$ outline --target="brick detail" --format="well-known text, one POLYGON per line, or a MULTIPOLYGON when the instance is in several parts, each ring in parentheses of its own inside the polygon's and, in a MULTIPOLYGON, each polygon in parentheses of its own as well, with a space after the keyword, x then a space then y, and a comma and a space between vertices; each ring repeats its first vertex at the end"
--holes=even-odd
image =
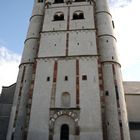
POLYGON ((68 56, 68 51, 69 39, 69 33, 67 33, 66 36, 66 56, 68 56))
POLYGON ((79 96, 80 92, 79 90, 80 90, 79 76, 79 60, 77 58, 76 63, 76 104, 78 108, 79 106, 80 100, 79 98, 80 94, 79 96))
MULTIPOLYGON (((66 56, 68 56, 68 52, 69 44, 69 33, 67 33, 66 36, 66 56)), ((67 22, 67 31, 69 31, 70 17, 70 7, 68 7, 68 11, 67 22)))
POLYGON ((105 100, 104 89, 103 74, 102 69, 102 65, 100 61, 100 59, 98 59, 98 66, 99 80, 100 95, 101 106, 102 120, 103 134, 103 136, 104 140, 107 140, 107 135, 106 120, 106 115, 105 112, 106 114, 105 110, 106 112, 105 107, 105 100))
MULTIPOLYGON (((28 99, 27 106, 26 119, 26 124, 25 133, 27 134, 28 133, 27 129, 28 131, 30 117, 31 113, 32 100, 34 85, 35 80, 36 68, 36 62, 33 66, 33 71, 32 69, 33 74, 32 72, 32 78, 29 91, 28 93, 29 97, 28 99)), ((25 138, 27 138, 27 135, 25 135, 25 138)))
MULTIPOLYGON (((118 117, 121 118, 120 116, 121 116, 120 108, 119 97, 118 89, 116 77, 116 73, 114 64, 112 64, 112 68, 114 80, 115 90, 116 94, 116 98, 118 111, 118 117)), ((117 120, 119 121, 120 130, 121 136, 121 140, 124 140, 123 135, 122 123, 121 120, 117 120)))

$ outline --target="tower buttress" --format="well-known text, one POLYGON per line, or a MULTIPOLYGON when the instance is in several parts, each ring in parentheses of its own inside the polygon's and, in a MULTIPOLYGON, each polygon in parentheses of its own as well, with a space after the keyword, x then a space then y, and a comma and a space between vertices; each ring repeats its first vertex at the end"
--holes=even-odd
POLYGON ((113 30, 112 18, 108 8, 107 0, 96 0, 96 15, 95 13, 96 20, 97 36, 99 52, 101 63, 103 75, 103 81, 105 101, 105 114, 106 122, 105 126, 107 130, 107 139, 110 140, 130 140, 128 124, 127 118, 126 103, 125 105, 124 93, 123 89, 122 82, 120 67, 121 67, 117 57, 116 46, 116 39, 114 35, 113 30))
POLYGON ((11 112, 9 124, 7 136, 7 140, 11 140, 11 138, 15 140, 21 140, 25 138, 26 136, 25 128, 26 128, 27 109, 27 105, 29 96, 29 92, 33 75, 34 68, 35 64, 35 59, 37 55, 38 51, 40 37, 40 33, 42 29, 43 18, 44 14, 44 7, 45 3, 43 1, 35 0, 31 18, 30 19, 30 23, 26 39, 24 43, 24 50, 22 56, 21 63, 19 67, 19 71, 17 81, 15 93, 14 97, 14 101, 11 112))

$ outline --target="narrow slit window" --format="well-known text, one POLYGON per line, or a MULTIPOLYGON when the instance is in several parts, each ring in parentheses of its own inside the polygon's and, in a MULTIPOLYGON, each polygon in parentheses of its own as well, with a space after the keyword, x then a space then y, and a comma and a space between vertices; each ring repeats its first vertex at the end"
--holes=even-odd
POLYGON ((11 140, 14 140, 14 131, 12 134, 11 140))
POLYGON ((67 81, 68 81, 68 76, 65 76, 64 80, 67 81))
POLYGON ((115 28, 115 25, 113 20, 112 23, 113 28, 115 28))
POLYGON ((120 127, 122 127, 122 122, 119 123, 120 127))
POLYGON ((118 88, 119 87, 115 86, 116 95, 116 99, 119 100, 119 95, 118 88))

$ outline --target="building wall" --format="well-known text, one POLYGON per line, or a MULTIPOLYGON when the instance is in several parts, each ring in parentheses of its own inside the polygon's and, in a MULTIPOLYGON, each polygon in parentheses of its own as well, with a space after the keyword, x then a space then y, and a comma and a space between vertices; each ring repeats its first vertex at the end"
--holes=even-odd
POLYGON ((84 2, 76 2, 72 4, 61 3, 57 4, 53 3, 48 7, 45 7, 43 27, 40 38, 39 52, 37 58, 37 66, 36 71, 34 88, 33 92, 32 105, 30 118, 28 136, 27 140, 36 140, 49 139, 48 135, 52 135, 55 140, 60 134, 60 126, 65 123, 70 126, 70 140, 77 139, 95 139, 102 140, 102 132, 101 111, 100 96, 98 68, 98 56, 96 40, 96 36, 94 16, 94 7, 90 3, 84 2), (75 20, 73 19, 73 15, 75 11, 81 11, 85 14, 83 19, 75 20), (62 12, 64 15, 64 20, 60 21, 54 21, 54 15, 58 12, 62 12), (50 123, 54 124, 53 121, 56 121, 52 129, 50 123), (66 103, 63 103, 63 98, 67 99, 66 103), (86 80, 81 79, 84 76, 86 76, 86 80), (63 97, 64 93, 68 95, 67 97, 63 97), (64 79, 67 75, 67 80, 64 79), (36 121, 38 117, 40 120, 36 121), (88 119, 85 117, 88 115, 88 119), (74 129, 72 132, 72 127, 74 129))
MULTIPOLYGON (((49 122, 50 107, 54 108, 65 108, 65 106, 62 106, 62 101, 61 97, 64 92, 68 92, 70 95, 70 104, 69 108, 72 110, 77 107, 76 102, 76 60, 71 58, 71 59, 64 60, 62 59, 57 61, 58 66, 57 75, 56 80, 57 78, 56 87, 54 87, 53 82, 53 73, 54 65, 55 61, 51 59, 49 60, 38 60, 35 81, 33 99, 31 113, 29 132, 28 139, 35 139, 48 138, 49 122), (52 95, 53 90, 55 90, 55 95, 53 101, 50 100, 52 95), (68 76, 68 81, 65 81, 65 76, 68 76), (46 81, 48 77, 50 77, 50 81, 46 81), (39 134, 44 131, 45 131, 43 135, 39 134), (37 112, 41 112, 42 113, 37 113, 37 112), (36 118, 40 118, 39 120, 36 118)), ((83 58, 79 60, 79 72, 80 86, 79 84, 80 90, 80 109, 81 107, 79 124, 81 129, 81 135, 80 135, 84 140, 86 136, 90 138, 94 136, 95 139, 98 139, 102 137, 101 116, 100 103, 99 90, 98 71, 96 64, 97 66, 97 61, 95 58, 89 59, 91 58, 84 59, 86 58, 83 58), (82 79, 83 74, 87 76, 87 80, 82 80, 82 79), (86 118, 87 114, 89 116, 87 120, 86 118), (92 92, 92 91, 96 91, 97 92, 92 92)), ((64 119, 67 123, 71 121, 72 120, 64 117, 66 116, 62 117, 62 121, 55 121, 59 123, 59 125, 64 123, 64 119)), ((54 136, 54 138, 58 136, 58 131, 53 132, 57 132, 54 136)), ((58 127, 56 124, 55 122, 56 127, 58 127)), ((75 136, 70 136, 73 137, 75 136)))
POLYGON ((126 102, 127 106, 128 116, 130 131, 131 140, 140 140, 140 82, 124 82, 124 86, 125 94, 126 102))
MULTIPOLYGON (((130 130, 131 140, 139 140, 140 138, 140 89, 140 82, 123 82, 124 86, 126 102, 127 106, 128 116, 130 126, 130 130)), ((0 140, 6 140, 7 128, 8 128, 9 118, 13 101, 14 93, 16 84, 14 84, 8 87, 3 87, 1 96, 0 97, 0 140)), ((52 74, 54 62, 50 61, 46 62, 42 61, 38 65, 43 69, 40 72, 44 80, 43 81, 39 81, 37 80, 40 86, 45 86, 43 85, 44 81, 46 84, 47 92, 46 94, 46 90, 37 92, 38 96, 36 96, 36 100, 40 101, 37 99, 41 98, 42 102, 43 103, 38 102, 38 104, 39 105, 35 105, 33 110, 39 110, 41 109, 37 106, 41 105, 45 107, 45 99, 43 102, 43 100, 46 95, 48 99, 48 97, 47 93, 50 91, 51 93, 51 86, 52 88, 51 80, 52 82, 53 72, 52 74), (47 77, 50 77, 50 81, 47 82, 47 77), (46 75, 42 75, 45 74, 46 72, 46 75)), ((86 100, 80 100, 82 101, 86 101, 80 104, 84 104, 83 105, 89 101, 86 89, 84 90, 88 85, 86 85, 86 81, 82 81, 81 79, 81 88, 85 92, 81 93, 83 98, 87 98, 87 102, 86 100)), ((56 126, 55 132, 58 132, 58 128, 60 124, 60 122, 62 123, 65 121, 69 121, 71 128, 72 126, 71 130, 73 130, 73 121, 67 120, 67 116, 65 119, 65 117, 60 119, 56 122, 57 128, 56 126)), ((70 77, 69 72, 67 71, 71 71, 71 69, 68 70, 68 68, 65 72, 61 74, 60 83, 64 82, 64 76, 68 74, 69 79, 67 84, 72 82, 74 77, 70 77)), ((42 124, 38 118, 40 118, 40 114, 35 114, 34 118, 38 124, 38 126, 42 126, 44 130, 45 125, 47 127, 42 121, 42 124)), ((84 70, 85 69, 86 71, 87 63, 86 66, 84 65, 83 66, 80 77, 83 75, 81 74, 86 74, 84 70)), ((92 77, 93 79, 89 79, 87 80, 91 80, 91 85, 93 80, 95 85, 96 82, 93 77, 97 74, 94 72, 92 77)), ((56 100, 56 104, 59 108, 62 105, 58 104, 61 102, 56 100)), ((81 125, 86 126, 87 124, 86 120, 83 122, 81 122, 81 125)), ((86 117, 88 112, 83 112, 83 117, 86 117)), ((86 64, 83 62, 88 60, 83 60, 79 63, 83 64, 86 64)), ((74 93, 76 91, 71 91, 71 88, 68 92, 70 93, 74 93)), ((60 136, 56 135, 55 134, 54 139, 56 139, 60 136)), ((42 110, 42 115, 46 114, 47 113, 42 110)), ((96 97, 94 94, 93 98, 97 101, 98 99, 94 98, 96 97)), ((71 103, 73 107, 77 103, 71 103)), ((94 119, 98 120, 98 115, 96 114, 97 117, 94 119)), ((34 126, 34 130, 39 128, 34 126)), ((62 92, 61 90, 57 91, 57 93, 62 92)), ((71 135, 75 132, 71 131, 71 135)), ((69 60, 73 63, 75 61, 69 60)), ((64 64, 64 61, 60 62, 64 64)), ((35 137, 39 136, 35 134, 35 137)), ((96 108, 93 110, 97 110, 96 108)), ((63 85, 66 86, 67 88, 67 85, 63 85)), ((88 109, 88 106, 84 106, 87 107, 88 109)), ((85 110, 87 110, 86 107, 85 110)), ((93 114, 95 114, 94 111, 93 114)), ((59 85, 58 88, 59 90, 59 85)), ((59 97, 58 100, 60 99, 59 97)), ((95 107, 97 106, 92 106, 95 107)))
POLYGON ((8 87, 4 87, 2 88, 2 92, 0 96, 0 140, 6 140, 7 131, 8 127, 9 121, 11 110, 11 109, 13 102, 14 93, 16 84, 14 84, 8 87))

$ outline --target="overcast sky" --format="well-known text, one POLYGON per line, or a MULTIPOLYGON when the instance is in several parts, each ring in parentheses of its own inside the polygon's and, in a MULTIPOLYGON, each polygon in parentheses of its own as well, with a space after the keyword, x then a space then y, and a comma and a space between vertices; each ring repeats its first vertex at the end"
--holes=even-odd
MULTIPOLYGON (((24 42, 28 27, 29 23, 29 17, 30 19, 33 4, 33 0, 25 0, 21 1, 17 0, 11 1, 6 1, 6 0, 0 2, 0 90, 3 85, 8 86, 16 82, 18 70, 18 66, 20 62, 22 52, 24 44, 24 42)), ((140 0, 109 0, 111 13, 112 13, 114 22, 115 22, 115 31, 117 39, 117 44, 120 61, 122 65, 123 80, 132 81, 140 81, 140 54, 139 56, 140 50, 139 42, 140 24, 140 0)))

